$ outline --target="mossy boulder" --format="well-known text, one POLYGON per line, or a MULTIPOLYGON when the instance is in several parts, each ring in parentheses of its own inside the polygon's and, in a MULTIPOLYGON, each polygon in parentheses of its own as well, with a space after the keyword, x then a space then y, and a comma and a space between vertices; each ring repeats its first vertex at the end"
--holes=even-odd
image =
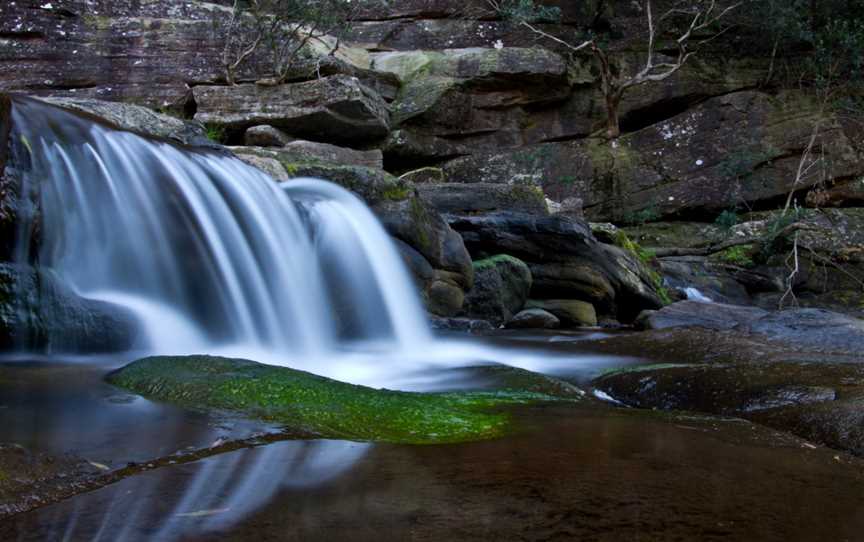
POLYGON ((139 360, 109 375, 108 382, 150 398, 192 408, 224 410, 281 424, 287 428, 313 437, 412 444, 430 444, 471 441, 498 437, 513 429, 508 414, 496 407, 569 399, 542 393, 508 389, 496 391, 429 393, 400 392, 353 385, 288 368, 266 365, 247 360, 202 356, 152 357, 139 360))
POLYGON ((465 301, 465 312, 469 317, 488 319, 497 325, 509 320, 523 308, 530 292, 533 280, 529 267, 522 261, 512 256, 502 254, 474 262, 474 287, 469 291, 465 301))

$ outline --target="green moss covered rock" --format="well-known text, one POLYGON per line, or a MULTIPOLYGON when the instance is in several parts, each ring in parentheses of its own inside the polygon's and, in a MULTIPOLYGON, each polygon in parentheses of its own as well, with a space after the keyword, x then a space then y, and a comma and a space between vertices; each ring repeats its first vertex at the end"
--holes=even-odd
POLYGON ((494 408, 507 405, 566 400, 573 398, 532 391, 513 390, 439 393, 400 392, 353 385, 288 368, 266 365, 247 360, 202 356, 183 357, 152 357, 139 360, 109 375, 107 379, 111 384, 136 392, 150 399, 169 402, 188 407, 225 410, 281 424, 294 430, 325 438, 416 444, 450 443, 494 438, 505 434, 511 427, 509 415, 494 408))

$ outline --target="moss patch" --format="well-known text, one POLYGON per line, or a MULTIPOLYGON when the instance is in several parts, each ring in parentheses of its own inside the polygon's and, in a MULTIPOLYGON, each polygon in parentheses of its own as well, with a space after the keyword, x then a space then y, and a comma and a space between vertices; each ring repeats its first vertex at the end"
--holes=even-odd
POLYGON ((499 264, 504 263, 509 263, 516 266, 525 266, 524 262, 512 256, 505 254, 501 254, 473 262, 474 271, 479 271, 495 267, 499 264))
POLYGON ((505 434, 510 427, 509 415, 492 408, 506 405, 568 400, 548 394, 513 390, 475 392, 427 393, 398 392, 348 384, 293 369, 266 365, 247 360, 202 356, 183 357, 153 357, 139 360, 109 375, 110 383, 150 398, 189 407, 227 410, 278 423, 325 438, 416 444, 450 443, 494 438, 505 434))
POLYGON ((664 285, 662 276, 651 266, 655 264, 656 256, 655 252, 645 249, 638 244, 632 241, 623 230, 619 229, 615 235, 615 245, 634 254, 645 265, 645 269, 652 282, 659 297, 664 306, 672 303, 672 300, 667 289, 664 285))

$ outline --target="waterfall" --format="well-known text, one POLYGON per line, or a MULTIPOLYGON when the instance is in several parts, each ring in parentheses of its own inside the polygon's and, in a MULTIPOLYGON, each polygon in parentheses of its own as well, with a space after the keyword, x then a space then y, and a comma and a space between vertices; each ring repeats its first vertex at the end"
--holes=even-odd
POLYGON ((24 217, 18 259, 51 269, 81 297, 114 302, 132 311, 141 323, 145 351, 171 353, 205 352, 224 347, 273 352, 276 357, 314 357, 362 345, 384 345, 390 352, 431 340, 417 292, 401 258, 375 217, 356 196, 329 182, 307 179, 278 184, 262 172, 232 157, 215 152, 191 151, 169 143, 110 128, 37 101, 14 98, 12 123, 30 155, 30 169, 25 176, 23 194, 34 194, 36 212, 24 217))

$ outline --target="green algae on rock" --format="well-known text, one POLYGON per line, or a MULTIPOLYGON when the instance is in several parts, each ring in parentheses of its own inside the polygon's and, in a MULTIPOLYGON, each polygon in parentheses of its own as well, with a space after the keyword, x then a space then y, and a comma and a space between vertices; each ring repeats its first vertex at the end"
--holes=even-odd
POLYGON ((206 356, 152 357, 136 361, 107 376, 108 382, 150 398, 190 407, 227 410, 274 422, 324 438, 415 444, 450 443, 494 438, 505 434, 511 425, 507 413, 491 410, 499 406, 575 399, 536 392, 512 390, 440 393, 399 392, 349 384, 293 369, 262 364, 253 361, 206 356))

